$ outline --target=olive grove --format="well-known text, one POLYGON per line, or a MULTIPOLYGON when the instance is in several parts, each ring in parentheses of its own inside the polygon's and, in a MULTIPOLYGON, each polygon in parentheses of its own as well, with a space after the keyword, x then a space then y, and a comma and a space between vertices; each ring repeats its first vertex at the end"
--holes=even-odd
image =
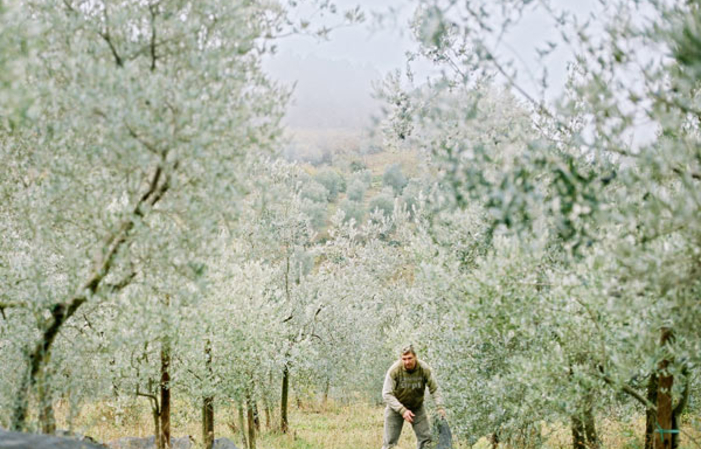
MULTIPOLYGON (((378 124, 385 152, 417 151, 417 169, 406 174, 400 165, 387 165, 374 180, 370 170, 327 167, 316 171, 278 157, 283 144, 281 120, 291 91, 265 74, 260 61, 286 32, 326 36, 331 30, 291 18, 296 2, 188 1, 0 0, 0 427, 54 434, 58 406, 71 427, 87 403, 109 403, 116 409, 138 400, 149 405, 159 448, 170 447, 174 394, 199 412, 201 447, 212 447, 217 410, 235 409, 242 441, 253 449, 262 426, 284 432, 295 427, 288 414, 291 401, 379 401, 382 378, 402 345, 411 341, 437 371, 454 433, 469 445, 486 436, 494 446, 537 447, 547 445, 549 428, 567 426, 575 449, 602 448, 601 421, 641 416, 646 426, 638 441, 647 449, 699 447, 701 336, 701 4, 697 1, 602 1, 595 20, 584 23, 547 0, 417 0, 411 27, 419 48, 408 60, 428 59, 442 70, 420 85, 410 71, 388 75, 379 88, 386 112, 378 124), (536 92, 526 86, 500 48, 501 36, 534 10, 550 18, 573 56, 565 89, 551 101, 546 69, 536 92)), ((312 6, 336 15, 338 9, 328 1, 315 1, 312 6)), ((356 8, 342 14, 352 24, 364 18, 356 8)), ((556 44, 544 42, 543 67, 556 44)))

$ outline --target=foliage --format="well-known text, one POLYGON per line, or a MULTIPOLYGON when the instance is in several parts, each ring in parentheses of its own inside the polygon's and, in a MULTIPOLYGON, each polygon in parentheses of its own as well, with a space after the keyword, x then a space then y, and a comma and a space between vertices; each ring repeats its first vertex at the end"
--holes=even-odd
POLYGON ((347 189, 347 198, 352 201, 358 202, 362 201, 365 195, 367 187, 361 180, 357 179, 353 179, 347 189))
POLYGON ((371 212, 379 211, 383 216, 387 217, 391 216, 394 209, 394 197, 391 191, 387 191, 383 190, 383 191, 379 193, 370 199, 368 210, 371 212))
MULTIPOLYGON (((519 448, 545 445, 543 429, 591 417, 596 421, 655 410, 661 397, 680 408, 699 391, 701 264, 699 91, 701 14, 698 2, 650 2, 644 18, 634 20, 637 2, 618 0, 598 15, 599 25, 581 26, 546 1, 420 1, 412 26, 421 54, 440 66, 435 79, 417 87, 397 74, 386 77, 382 91, 387 114, 380 126, 387 151, 422 150, 426 171, 408 181, 397 164, 385 169, 382 190, 370 199, 366 210, 361 202, 372 187, 372 172, 355 165, 348 181, 333 167, 309 176, 299 166, 264 157, 277 147, 286 90, 268 79, 259 67, 272 35, 286 26, 305 30, 276 3, 201 1, 120 4, 54 0, 42 3, 0 2, 0 157, 4 169, 0 193, 0 425, 35 429, 61 397, 68 397, 73 415, 93 401, 154 401, 161 384, 163 351, 172 356, 167 386, 195 404, 212 397, 218 407, 257 401, 261 408, 277 408, 282 377, 290 374, 297 396, 378 401, 381 379, 406 340, 417 342, 420 356, 436 369, 455 431, 471 444, 488 434, 519 448), (501 38, 530 8, 548 13, 571 47, 575 57, 566 89, 556 103, 538 99, 525 88, 497 48, 501 38), (647 387, 655 376, 673 380, 671 387, 656 388, 657 404, 649 403, 647 387), (330 218, 327 212, 342 191, 348 194, 330 218), (656 133, 640 137, 640 119, 656 133)), ((693 397, 685 410, 699 413, 693 397)))
POLYGON ((335 201, 338 196, 339 192, 346 192, 346 182, 343 176, 334 169, 323 169, 314 176, 315 181, 324 186, 328 192, 328 201, 332 202, 335 201))
POLYGON ((399 195, 408 183, 408 181, 402 172, 401 166, 398 164, 392 164, 386 168, 383 174, 382 180, 384 186, 390 187, 395 191, 395 195, 399 195))
POLYGON ((361 223, 366 212, 363 205, 357 200, 351 197, 350 192, 348 199, 343 200, 339 205, 339 209, 343 211, 344 215, 344 221, 352 220, 357 224, 361 223))
POLYGON ((330 191, 322 184, 314 180, 307 181, 302 189, 301 194, 302 198, 304 198, 316 203, 325 204, 328 202, 330 195, 330 191))

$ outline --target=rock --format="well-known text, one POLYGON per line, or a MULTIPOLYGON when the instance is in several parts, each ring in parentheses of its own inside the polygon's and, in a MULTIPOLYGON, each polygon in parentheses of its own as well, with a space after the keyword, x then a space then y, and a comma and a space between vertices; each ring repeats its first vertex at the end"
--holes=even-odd
MULTIPOLYGON (((125 437, 112 441, 107 444, 111 449, 156 449, 156 444, 154 435, 149 437, 142 438, 134 437, 125 437)), ((193 440, 188 436, 177 438, 171 438, 171 449, 189 449, 193 448, 193 440)))
POLYGON ((106 447, 87 441, 82 441, 71 438, 47 435, 11 432, 0 429, 0 448, 3 449, 103 449, 106 447))
POLYGON ((449 426, 447 421, 444 419, 437 420, 438 434, 438 443, 435 449, 452 449, 452 433, 449 426))
POLYGON ((72 432, 68 430, 58 429, 55 433, 56 436, 63 437, 75 440, 81 441, 85 441, 96 444, 100 446, 103 445, 93 438, 89 436, 78 433, 72 432))
POLYGON ((184 436, 186 437, 175 438, 171 438, 171 449, 192 449, 194 446, 194 442, 190 436, 184 436))
POLYGON ((213 441, 212 449, 238 449, 234 442, 227 438, 218 438, 213 441))
POLYGON ((156 447, 155 440, 155 436, 143 438, 135 437, 125 437, 114 440, 107 443, 108 446, 112 449, 153 449, 156 447))

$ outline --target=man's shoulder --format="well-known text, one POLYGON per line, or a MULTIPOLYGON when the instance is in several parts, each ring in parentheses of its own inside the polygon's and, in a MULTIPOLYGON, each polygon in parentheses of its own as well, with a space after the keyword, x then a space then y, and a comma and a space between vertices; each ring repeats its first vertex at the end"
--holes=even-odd
POLYGON ((400 359, 392 364, 388 370, 388 375, 392 376, 396 375, 401 369, 402 367, 402 363, 400 359))
POLYGON ((424 373, 424 374, 428 376, 432 371, 432 369, 429 364, 424 361, 420 359, 417 359, 417 363, 421 369, 424 373))

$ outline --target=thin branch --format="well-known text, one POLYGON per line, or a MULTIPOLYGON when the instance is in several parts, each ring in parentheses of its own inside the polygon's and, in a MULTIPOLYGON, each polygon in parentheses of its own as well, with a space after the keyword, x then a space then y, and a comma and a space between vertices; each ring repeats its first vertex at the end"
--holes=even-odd
POLYGON ((141 393, 139 387, 138 383, 137 385, 136 392, 136 396, 139 396, 147 398, 152 400, 153 401, 153 405, 152 406, 157 415, 160 415, 160 408, 158 403, 158 399, 155 395, 148 393, 141 393))
MULTIPOLYGON (((701 174, 694 172, 689 172, 689 174, 692 178, 697 180, 701 180, 701 174)), ((686 174, 679 168, 675 168, 671 170, 678 175, 683 176, 686 174)))
POLYGON ((23 303, 15 302, 0 302, 0 309, 13 308, 23 308, 27 306, 23 303))
POLYGON ((156 53, 156 28, 155 24, 158 11, 157 10, 157 3, 155 4, 149 4, 149 9, 151 16, 151 33, 150 48, 151 64, 150 69, 152 72, 155 71, 157 58, 156 53))
POLYGON ((616 388, 620 388, 621 390, 637 400, 646 407, 646 409, 650 410, 657 413, 657 408, 655 405, 648 401, 648 399, 643 396, 629 385, 624 383, 622 384, 616 381, 609 376, 604 373, 602 367, 598 367, 597 376, 604 380, 608 384, 616 388))
POLYGON ((145 147, 148 150, 154 154, 158 155, 162 155, 162 152, 159 151, 155 145, 149 142, 139 135, 129 124, 125 123, 125 127, 126 127, 129 134, 132 137, 145 147))
POLYGON ((129 275, 116 284, 108 284, 105 286, 111 293, 115 293, 123 289, 131 283, 138 273, 136 271, 132 271, 129 275))
POLYGON ((98 31, 98 35, 100 35, 107 44, 115 60, 116 65, 121 68, 124 66, 123 60, 119 54, 114 43, 113 42, 110 34, 109 25, 109 19, 107 3, 103 1, 103 6, 105 26, 105 31, 98 31))

